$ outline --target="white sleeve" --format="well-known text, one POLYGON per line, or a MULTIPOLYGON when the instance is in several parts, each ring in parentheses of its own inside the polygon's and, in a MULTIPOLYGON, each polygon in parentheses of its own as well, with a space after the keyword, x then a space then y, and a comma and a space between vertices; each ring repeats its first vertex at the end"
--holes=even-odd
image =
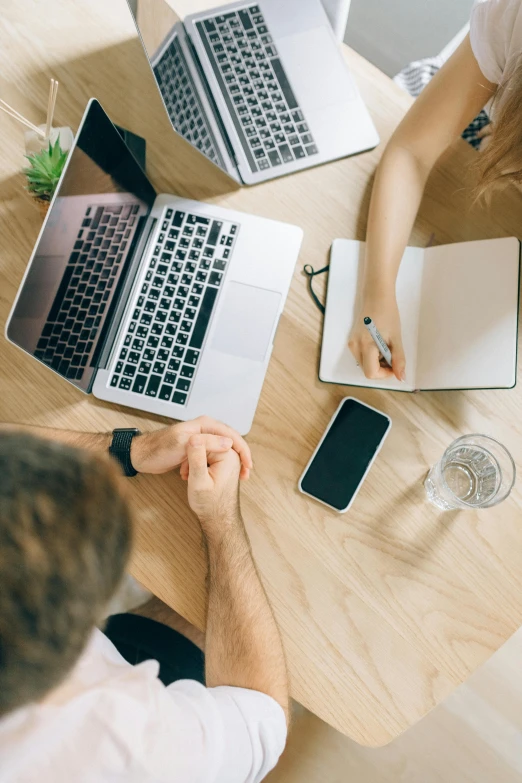
POLYGON ((99 761, 103 760, 104 770, 122 773, 121 778, 114 774, 114 779, 135 783, 146 781, 158 783, 259 783, 277 763, 286 743, 287 729, 283 710, 277 702, 265 694, 240 688, 229 687, 207 688, 195 681, 182 680, 165 687, 157 677, 158 665, 155 661, 148 661, 125 669, 89 692, 90 707, 87 732, 99 761))
POLYGON ((475 0, 470 19, 470 40, 472 49, 481 71, 488 80, 495 84, 500 84, 510 61, 519 55, 522 50, 522 40, 520 36, 522 28, 522 0, 475 0))
POLYGON ((286 744, 287 730, 285 715, 280 705, 266 694, 241 688, 225 686, 208 689, 196 682, 187 680, 174 683, 167 688, 172 698, 185 700, 185 708, 195 713, 201 726, 203 741, 201 747, 202 756, 208 753, 204 783, 259 783, 275 766, 286 744))

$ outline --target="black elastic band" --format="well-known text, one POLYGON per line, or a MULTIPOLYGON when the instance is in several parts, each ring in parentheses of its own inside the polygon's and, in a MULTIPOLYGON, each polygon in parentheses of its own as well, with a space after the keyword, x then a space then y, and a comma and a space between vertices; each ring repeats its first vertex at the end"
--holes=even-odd
POLYGON ((329 269, 329 265, 326 266, 319 270, 315 271, 313 267, 309 264, 306 264, 303 268, 304 273, 308 276, 308 286, 310 294, 317 307, 318 307, 322 314, 326 313, 325 312, 325 307, 320 300, 313 289, 313 278, 317 275, 319 275, 325 272, 329 269))

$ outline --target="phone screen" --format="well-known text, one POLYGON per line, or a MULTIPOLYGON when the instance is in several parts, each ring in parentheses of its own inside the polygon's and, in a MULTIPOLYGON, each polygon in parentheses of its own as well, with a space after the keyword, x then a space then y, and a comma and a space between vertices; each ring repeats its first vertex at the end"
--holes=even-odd
POLYGON ((388 417, 352 399, 347 399, 342 405, 301 481, 302 490, 340 511, 345 510, 356 492, 362 479, 391 424, 388 417))

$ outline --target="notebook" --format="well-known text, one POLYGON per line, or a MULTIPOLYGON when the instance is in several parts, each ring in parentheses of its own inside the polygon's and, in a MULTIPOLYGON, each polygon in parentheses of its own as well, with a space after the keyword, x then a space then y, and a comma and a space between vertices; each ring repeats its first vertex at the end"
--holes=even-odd
MULTIPOLYGON (((364 259, 365 243, 338 238, 332 243, 319 375, 322 382, 405 391, 429 390, 512 388, 516 382, 520 260, 520 243, 515 237, 459 243, 428 248, 407 247, 398 275, 396 291, 401 318, 403 342, 407 364, 405 384, 392 377, 381 381, 367 379, 348 348, 347 341, 358 306, 359 276, 364 259)), ((370 316, 379 328, 379 313, 364 313, 361 317, 370 316)))

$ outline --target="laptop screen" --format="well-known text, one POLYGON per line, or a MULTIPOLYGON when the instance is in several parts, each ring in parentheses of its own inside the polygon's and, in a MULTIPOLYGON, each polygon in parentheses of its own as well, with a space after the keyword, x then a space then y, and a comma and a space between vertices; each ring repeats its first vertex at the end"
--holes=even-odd
POLYGON ((127 0, 170 121, 175 131, 216 165, 237 179, 237 174, 226 161, 226 143, 223 137, 223 128, 212 97, 194 50, 179 19, 169 4, 163 0, 149 0, 145 3, 137 3, 127 0))
POLYGON ((93 99, 88 106, 41 232, 7 327, 7 335, 9 339, 85 391, 90 389, 105 336, 144 223, 151 210, 156 194, 152 185, 98 102, 93 99))

